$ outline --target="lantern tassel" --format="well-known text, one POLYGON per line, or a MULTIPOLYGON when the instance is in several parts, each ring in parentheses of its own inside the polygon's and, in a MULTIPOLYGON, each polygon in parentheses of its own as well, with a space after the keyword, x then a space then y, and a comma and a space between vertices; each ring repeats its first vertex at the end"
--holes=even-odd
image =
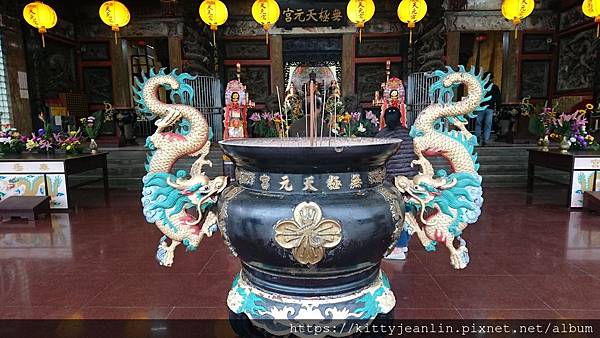
POLYGON ((359 43, 363 42, 362 41, 362 28, 359 28, 359 43))
POLYGON ((43 32, 41 35, 42 45, 44 49, 45 47, 45 35, 43 32))
POLYGON ((117 31, 114 31, 114 37, 115 45, 119 44, 118 43, 117 31))
POLYGON ((409 29, 409 45, 412 45, 412 40, 413 42, 412 37, 413 33, 412 29, 409 29))
POLYGON ((213 36, 213 45, 215 49, 216 47, 216 34, 215 30, 212 30, 213 36))
POLYGON ((597 25, 596 33, 596 37, 597 39, 600 38, 600 22, 598 22, 597 25))
POLYGON ((267 31, 269 30, 265 31, 266 35, 266 43, 268 46, 269 42, 269 31, 267 31))
POLYGON ((518 29, 516 25, 515 24, 514 39, 517 40, 518 38, 518 29))

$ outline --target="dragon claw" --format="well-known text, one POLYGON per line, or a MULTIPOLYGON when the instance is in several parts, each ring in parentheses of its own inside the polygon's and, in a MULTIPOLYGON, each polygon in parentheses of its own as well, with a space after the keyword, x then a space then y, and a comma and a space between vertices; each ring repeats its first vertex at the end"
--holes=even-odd
POLYGON ((455 253, 451 254, 451 265, 457 270, 466 268, 470 260, 467 247, 466 246, 462 246, 457 249, 455 253))

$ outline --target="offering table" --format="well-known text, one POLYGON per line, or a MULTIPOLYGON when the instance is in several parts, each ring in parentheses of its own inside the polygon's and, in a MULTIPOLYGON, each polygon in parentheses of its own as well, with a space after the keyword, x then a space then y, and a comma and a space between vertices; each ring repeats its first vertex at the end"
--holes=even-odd
POLYGON ((69 189, 76 186, 69 186, 68 181, 69 175, 75 174, 94 169, 102 169, 102 178, 85 182, 79 186, 102 180, 104 185, 104 198, 108 200, 108 179, 107 152, 99 152, 95 154, 86 153, 73 155, 65 154, 41 154, 37 153, 7 154, 0 155, 0 200, 10 196, 51 196, 51 209, 69 209, 69 189))

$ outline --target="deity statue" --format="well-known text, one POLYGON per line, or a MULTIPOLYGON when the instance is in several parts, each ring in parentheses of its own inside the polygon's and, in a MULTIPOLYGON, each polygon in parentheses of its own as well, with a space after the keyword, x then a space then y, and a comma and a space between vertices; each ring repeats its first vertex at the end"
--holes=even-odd
POLYGON ((227 140, 231 138, 244 138, 248 137, 247 124, 247 118, 246 120, 248 106, 246 88, 239 80, 232 80, 227 84, 226 91, 226 102, 224 122, 224 131, 223 138, 227 140))
POLYGON ((325 105, 325 111, 329 114, 341 113, 340 112, 343 106, 340 89, 336 80, 332 80, 327 92, 327 97, 325 105))
POLYGON ((302 110, 302 100, 296 89, 294 84, 291 82, 287 89, 286 94, 284 101, 284 108, 287 112, 292 118, 293 120, 297 120, 301 118, 305 114, 302 110))
POLYGON ((402 80, 398 78, 393 77, 388 79, 387 83, 382 83, 383 99, 381 107, 380 128, 381 129, 385 128, 385 124, 384 113, 387 108, 391 107, 395 107, 400 109, 401 113, 401 122, 404 127, 408 126, 407 125, 407 121, 405 99, 405 92, 402 80))

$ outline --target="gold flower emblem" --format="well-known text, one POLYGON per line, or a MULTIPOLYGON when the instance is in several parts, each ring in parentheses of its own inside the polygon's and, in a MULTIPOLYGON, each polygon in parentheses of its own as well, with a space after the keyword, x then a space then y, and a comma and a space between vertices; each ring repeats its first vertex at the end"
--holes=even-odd
POLYGON ((292 254, 296 260, 302 264, 315 264, 321 261, 324 257, 326 248, 332 248, 336 246, 341 242, 342 234, 342 230, 341 226, 337 221, 329 219, 323 219, 322 215, 322 211, 319 205, 313 202, 302 202, 295 207, 292 220, 284 220, 280 221, 274 226, 275 234, 274 239, 277 244, 286 249, 292 249, 292 254))

